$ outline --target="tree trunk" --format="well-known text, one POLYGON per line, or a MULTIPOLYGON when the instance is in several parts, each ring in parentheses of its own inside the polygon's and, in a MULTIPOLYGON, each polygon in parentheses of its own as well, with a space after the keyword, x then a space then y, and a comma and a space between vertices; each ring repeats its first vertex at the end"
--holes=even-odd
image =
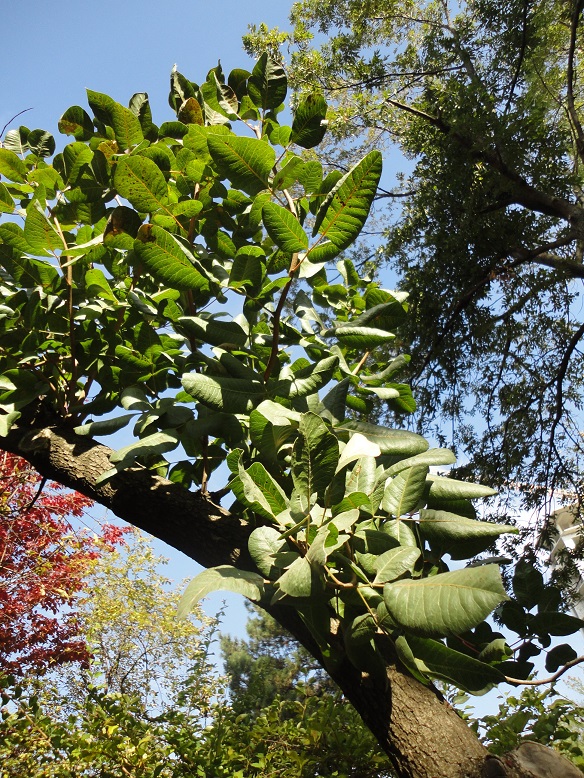
MULTIPOLYGON (((112 450, 87 438, 77 436, 62 420, 48 419, 42 409, 38 408, 33 413, 29 411, 0 443, 0 448, 23 457, 33 464, 40 474, 87 495, 126 521, 153 535, 186 554, 205 567, 230 563, 244 569, 254 569, 247 551, 247 538, 253 527, 214 503, 210 496, 191 492, 142 468, 127 469, 103 485, 95 482, 111 465, 108 458, 112 450)), ((539 775, 497 760, 489 760, 486 751, 473 732, 433 687, 422 685, 390 658, 388 665, 388 691, 357 670, 347 661, 330 673, 386 751, 399 778, 478 778, 482 775, 524 777, 539 775)), ((310 633, 292 608, 277 606, 268 610, 324 665, 323 659, 310 633)))

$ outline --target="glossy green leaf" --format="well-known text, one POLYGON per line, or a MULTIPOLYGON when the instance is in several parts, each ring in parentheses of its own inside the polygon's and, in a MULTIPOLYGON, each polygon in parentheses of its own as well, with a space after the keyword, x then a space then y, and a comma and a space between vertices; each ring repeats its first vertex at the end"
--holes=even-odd
POLYGON ((139 239, 134 242, 134 250, 140 259, 152 274, 161 281, 174 289, 205 293, 210 287, 209 279, 197 268, 201 265, 196 258, 181 241, 162 228, 153 225, 148 232, 148 240, 145 242, 139 239))
POLYGON ((325 335, 337 337, 341 344, 349 347, 360 348, 366 350, 391 341, 395 339, 395 335, 384 330, 368 327, 341 326, 326 332, 325 335))
POLYGON ((52 134, 47 131, 40 129, 35 129, 29 133, 27 140, 28 145, 31 151, 37 156, 42 158, 51 156, 54 153, 56 146, 55 140, 52 134))
POLYGON ((168 203, 168 186, 165 178, 161 170, 152 160, 142 156, 133 156, 129 157, 122 157, 118 162, 114 176, 114 184, 119 194, 130 202, 135 209, 143 213, 155 212, 168 203))
POLYGON ((498 565, 487 565, 480 567, 463 569, 445 573, 418 580, 405 580, 386 585, 384 589, 384 601, 390 614, 407 632, 428 637, 437 637, 460 634, 474 627, 482 621, 493 611, 495 607, 508 598, 503 587, 498 565))
POLYGON ((338 251, 344 250, 357 238, 368 216, 373 199, 376 193, 382 169, 382 159, 380 151, 372 151, 337 182, 323 203, 317 214, 313 234, 320 232, 321 236, 331 242, 338 251))
POLYGON ((282 65, 270 57, 265 51, 256 63, 248 80, 248 90, 250 98, 257 107, 266 110, 278 108, 284 102, 287 92, 287 79, 285 71, 282 65))
POLYGON ((386 484, 382 502, 382 508, 393 517, 397 518, 417 511, 424 493, 428 466, 420 465, 411 467, 399 473, 386 484))
POLYGON ((327 129, 326 122, 327 105, 323 96, 317 93, 309 94, 309 95, 300 102, 295 110, 290 141, 306 149, 312 148, 318 145, 323 139, 327 129))
POLYGON ((283 567, 291 563, 299 554, 290 551, 286 540, 281 538, 280 532, 272 527, 262 526, 254 529, 249 538, 248 545, 249 552, 255 564, 262 574, 268 578, 279 577, 283 567))
POLYGON ((188 585, 180 601, 178 608, 178 618, 185 618, 202 598, 215 591, 227 591, 242 595, 252 600, 257 601, 261 600, 264 590, 264 579, 256 573, 244 570, 240 570, 228 565, 224 565, 205 570, 193 579, 188 585))
POLYGON ((246 471, 240 462, 238 472, 238 477, 232 483, 232 489, 237 498, 244 504, 263 517, 273 520, 282 512, 286 510, 288 503, 288 499, 285 493, 278 483, 273 479, 260 462, 254 462, 246 471))
POLYGON ((154 454, 161 454, 175 449, 179 443, 179 438, 174 430, 163 430, 149 435, 130 444, 114 452, 110 456, 110 461, 115 464, 123 462, 126 466, 138 457, 147 456, 154 454))
POLYGON ((27 180, 27 168, 19 157, 12 151, 5 148, 0 148, 0 175, 2 175, 12 182, 23 183, 27 180))
POLYGON ((316 494, 318 498, 323 498, 326 490, 334 476, 339 459, 339 449, 337 439, 330 431, 325 423, 315 413, 302 414, 299 427, 299 434, 293 448, 292 476, 296 490, 302 495, 303 505, 307 508, 311 503, 312 495, 316 494))
POLYGON ((355 433, 360 433, 379 446, 381 453, 396 456, 412 456, 428 449, 428 442, 421 436, 405 430, 392 429, 385 427, 355 420, 347 420, 334 428, 337 433, 344 433, 348 435, 355 433))
POLYGON ((184 374, 181 380, 184 388, 193 398, 208 407, 218 411, 227 411, 231 413, 249 413, 265 396, 262 383, 248 380, 219 376, 213 376, 196 373, 184 374))
POLYGON ((498 669, 460 652, 454 650, 435 640, 420 638, 408 635, 406 639, 417 661, 419 669, 434 677, 439 678, 453 684, 463 690, 475 695, 483 695, 496 685, 504 681, 504 676, 498 669))
POLYGON ((33 201, 28 207, 24 227, 24 236, 32 252, 41 256, 46 256, 52 250, 63 248, 63 242, 55 227, 49 220, 46 214, 37 201, 33 201))
POLYGON ((268 179, 275 162, 275 150, 263 141, 254 138, 237 137, 233 135, 209 135, 207 139, 209 151, 222 177, 227 179, 237 188, 253 196, 268 187, 268 179))
POLYGON ((283 251, 289 253, 293 253, 302 251, 306 249, 308 245, 308 237, 295 215, 291 213, 288 209, 273 203, 266 203, 263 208, 262 212, 264 224, 268 234, 276 246, 283 251))
POLYGON ((14 202, 12 197, 9 191, 5 185, 0 182, 0 213, 11 213, 14 209, 14 202))
POLYGON ((92 119, 82 107, 78 106, 72 106, 65 111, 58 123, 58 128, 60 132, 66 135, 73 135, 77 141, 88 141, 94 134, 94 127, 92 119))
POLYGON ((281 371, 280 379, 270 390, 273 395, 290 398, 303 397, 313 394, 330 381, 338 362, 337 356, 325 358, 315 365, 310 365, 301 369, 294 373, 290 371, 281 371))

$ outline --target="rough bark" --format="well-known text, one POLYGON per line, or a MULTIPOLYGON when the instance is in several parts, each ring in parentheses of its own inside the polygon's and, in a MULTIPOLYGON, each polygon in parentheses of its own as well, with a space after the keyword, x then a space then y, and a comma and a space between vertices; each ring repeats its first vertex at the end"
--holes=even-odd
MULTIPOLYGON (((0 448, 21 456, 30 461, 43 476, 53 479, 94 499, 121 518, 166 542, 206 567, 222 564, 232 564, 244 569, 253 569, 247 550, 247 538, 252 528, 245 521, 214 503, 210 496, 191 492, 142 468, 133 468, 119 474, 103 485, 95 482, 110 467, 109 456, 111 449, 85 437, 79 437, 63 422, 45 418, 38 409, 14 426, 6 438, 0 438, 0 448)), ((388 691, 347 662, 330 673, 377 738, 389 757, 399 778, 478 778, 482 775, 523 777, 538 775, 516 767, 515 763, 487 759, 487 752, 470 729, 434 688, 423 686, 391 660, 388 664, 388 691), (483 773, 486 768, 500 772, 483 773)), ((323 659, 310 633, 293 609, 276 606, 268 610, 324 665, 323 659)))

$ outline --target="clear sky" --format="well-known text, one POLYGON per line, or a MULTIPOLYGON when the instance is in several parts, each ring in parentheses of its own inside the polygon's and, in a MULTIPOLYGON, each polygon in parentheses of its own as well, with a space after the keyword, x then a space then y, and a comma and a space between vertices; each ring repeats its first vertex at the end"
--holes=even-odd
POLYGON ((204 81, 207 71, 220 60, 226 73, 235 67, 249 68, 252 62, 242 49, 241 39, 249 24, 264 21, 270 26, 286 27, 291 0, 255 0, 251 4, 235 0, 174 0, 168 4, 147 0, 57 0, 51 3, 44 0, 30 0, 25 5, 2 4, 2 57, 4 65, 0 70, 0 130, 16 113, 32 107, 11 126, 25 124, 29 129, 42 128, 57 134, 57 120, 69 106, 77 104, 87 108, 85 89, 104 92, 124 105, 135 92, 149 92, 155 123, 173 119, 167 101, 169 77, 172 66, 176 63, 180 72, 195 82, 204 81))
MULTIPOLYGON (((0 129, 22 110, 31 109, 11 123, 8 129, 24 124, 30 129, 42 128, 54 133, 59 147, 72 140, 58 134, 57 121, 70 105, 82 105, 87 111, 86 88, 106 93, 125 106, 135 92, 148 92, 154 120, 158 124, 175 118, 168 104, 169 76, 174 63, 188 79, 201 83, 219 59, 226 73, 236 67, 251 69, 253 62, 243 50, 241 39, 249 24, 262 22, 285 29, 291 0, 255 0, 251 4, 235 0, 208 1, 196 0, 174 0, 168 4, 146 0, 56 0, 50 3, 45 0, 30 0, 24 6, 2 6, 2 56, 4 65, 0 70, 0 129)), ((215 614, 224 598, 230 603, 225 622, 228 631, 242 634, 247 617, 241 598, 220 593, 210 599, 205 608, 209 614, 215 614)), ((192 576, 200 569, 191 559, 158 541, 155 550, 171 559, 164 573, 177 582, 192 576)), ((97 505, 92 515, 102 515, 97 505)))

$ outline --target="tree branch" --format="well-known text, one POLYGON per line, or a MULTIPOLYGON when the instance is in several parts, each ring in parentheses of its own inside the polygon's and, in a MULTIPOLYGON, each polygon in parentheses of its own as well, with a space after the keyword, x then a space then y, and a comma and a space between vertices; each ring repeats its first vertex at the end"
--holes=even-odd
POLYGON ((570 40, 567 65, 567 102, 568 112, 575 135, 577 153, 581 161, 584 161, 584 132, 576 109, 574 95, 574 65, 579 21, 584 5, 584 0, 576 0, 573 4, 571 19, 570 40))
POLYGON ((560 677, 569 669, 583 662, 584 662, 584 656, 580 656, 567 663, 555 673, 551 676, 545 679, 539 680, 524 680, 507 677, 505 677, 506 682, 517 686, 521 685, 532 686, 550 684, 556 681, 560 677))
POLYGON ((44 477, 54 480, 91 498, 123 519, 178 549, 206 567, 222 564, 232 564, 245 569, 255 569, 247 551, 247 539, 252 528, 238 516, 213 503, 210 497, 188 491, 180 485, 155 475, 146 469, 136 467, 123 471, 105 483, 97 483, 98 476, 112 467, 109 458, 112 450, 90 438, 78 436, 61 420, 49 419, 42 408, 29 409, 12 428, 6 438, 0 438, 0 448, 27 459, 44 477))

